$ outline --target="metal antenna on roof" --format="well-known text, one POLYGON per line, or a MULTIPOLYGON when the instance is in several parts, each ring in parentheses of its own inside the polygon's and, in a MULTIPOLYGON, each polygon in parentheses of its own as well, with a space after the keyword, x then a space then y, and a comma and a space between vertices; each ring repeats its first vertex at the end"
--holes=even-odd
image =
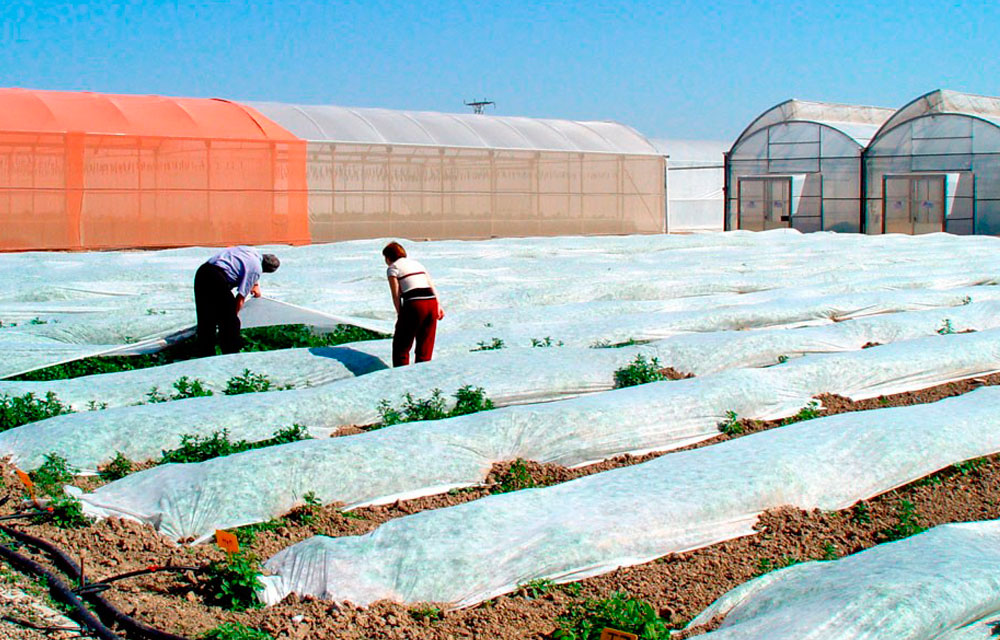
POLYGON ((484 100, 479 101, 464 101, 464 104, 472 108, 474 114, 481 115, 483 114, 486 106, 491 105, 495 108, 495 102, 484 100))

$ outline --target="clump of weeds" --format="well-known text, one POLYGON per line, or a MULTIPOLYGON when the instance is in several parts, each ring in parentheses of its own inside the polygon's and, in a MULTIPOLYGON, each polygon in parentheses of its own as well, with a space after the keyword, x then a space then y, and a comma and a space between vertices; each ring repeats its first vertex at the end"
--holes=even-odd
POLYGON ((656 357, 651 357, 648 361, 643 354, 638 354, 629 364, 614 371, 615 388, 629 387, 668 379, 656 357))
POLYGON ((538 348, 546 348, 554 346, 564 346, 564 341, 553 342, 552 337, 547 336, 542 339, 531 338, 531 346, 538 348))
POLYGON ((471 352, 482 351, 498 350, 507 347, 502 339, 494 337, 490 342, 483 341, 477 342, 477 347, 470 350, 471 352))

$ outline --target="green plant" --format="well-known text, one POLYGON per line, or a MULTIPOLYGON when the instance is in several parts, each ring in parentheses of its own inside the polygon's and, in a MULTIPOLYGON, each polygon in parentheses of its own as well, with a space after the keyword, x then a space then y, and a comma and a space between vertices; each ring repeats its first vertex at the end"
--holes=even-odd
POLYGON ((87 404, 88 411, 95 411, 104 410, 108 408, 108 402, 98 402, 94 400, 90 400, 87 404))
POLYGON ((201 637, 205 640, 274 640, 270 634, 260 630, 247 627, 243 624, 232 622, 223 623, 212 629, 204 633, 201 637))
POLYGON ((30 393, 20 396, 0 395, 0 431, 5 431, 29 423, 72 412, 69 406, 62 404, 54 393, 50 392, 43 398, 36 397, 34 393, 30 393))
POLYGON ((535 599, 544 595, 552 590, 557 585, 550 579, 540 578, 518 585, 515 595, 519 595, 529 599, 535 599))
POLYGON ((120 451, 116 451, 115 457, 108 463, 99 469, 98 474, 101 479, 110 482, 124 477, 132 473, 135 464, 130 460, 120 451))
POLYGON ((884 539, 888 541, 900 540, 921 533, 927 529, 920 525, 918 519, 919 518, 914 504, 907 500, 901 499, 897 505, 896 511, 897 521, 893 526, 881 532, 884 539))
POLYGON ((780 355, 777 357, 777 361, 779 364, 783 364, 787 362, 789 358, 785 355, 780 355))
POLYGON ((289 517, 295 520, 300 524, 305 525, 311 525, 315 523, 317 519, 318 511, 321 506, 321 502, 315 492, 310 491, 303 494, 303 505, 293 510, 289 517))
POLYGON ((82 505, 78 499, 65 495, 52 499, 48 504, 47 515, 38 516, 43 519, 48 519, 55 527, 63 529, 73 529, 86 527, 91 524, 91 520, 84 515, 82 505))
POLYGON ((806 406, 802 407, 798 413, 783 420, 782 425, 788 425, 803 421, 814 419, 821 416, 820 404, 814 400, 809 402, 806 406))
POLYGON ((54 452, 44 455, 43 463, 29 475, 38 489, 44 494, 56 496, 63 495, 62 487, 72 482, 78 471, 68 463, 67 459, 54 452))
POLYGON ((471 349, 472 352, 479 351, 497 350, 505 348, 506 345, 502 339, 494 337, 490 342, 481 341, 477 343, 477 348, 471 349))
POLYGON ((33 317, 29 322, 30 325, 43 325, 48 324, 48 320, 44 320, 39 317, 33 317))
POLYGON ((543 339, 531 338, 531 347, 545 348, 555 346, 565 346, 563 341, 554 342, 548 335, 543 339))
POLYGON ((249 393, 266 392, 271 388, 271 382, 266 375, 253 373, 248 369, 244 369, 242 373, 229 379, 223 392, 226 395, 237 395, 249 393))
POLYGON ((981 457, 954 464, 952 468, 963 476, 979 472, 980 469, 987 464, 988 460, 983 457, 981 457))
POLYGON ((455 407, 449 412, 448 417, 470 414, 494 409, 494 403, 487 397, 483 388, 466 385, 458 389, 454 395, 456 402, 455 407))
POLYGON ((615 388, 621 388, 639 385, 667 379, 657 358, 653 357, 647 360, 643 354, 638 354, 631 363, 614 371, 615 388))
POLYGON ((575 604, 564 614, 557 618, 558 628, 553 635, 554 640, 599 640, 603 628, 611 628, 633 634, 644 640, 660 640, 669 638, 670 631, 667 623, 659 617, 651 605, 642 600, 632 598, 620 592, 607 599, 597 600, 588 600, 583 603, 575 604))
POLYGON ((826 561, 830 561, 838 559, 840 555, 837 546, 828 541, 824 543, 822 559, 826 561))
POLYGON ((856 523, 861 524, 870 524, 871 522, 870 510, 867 504, 863 502, 858 502, 852 509, 851 519, 856 523))
POLYGON ((258 534, 275 530, 288 524, 285 518, 277 518, 264 522, 245 525, 233 530, 240 545, 251 545, 255 543, 258 534))
POLYGON ((430 399, 415 399, 411 393, 406 393, 401 408, 394 408, 387 400, 383 400, 378 404, 381 426, 389 426, 401 423, 425 420, 435 420, 445 418, 447 414, 445 408, 445 400, 440 389, 433 389, 430 399))
POLYGON ((187 376, 183 376, 176 381, 172 385, 175 391, 171 396, 166 396, 161 393, 157 387, 152 387, 150 391, 146 393, 147 399, 147 403, 159 403, 195 397, 205 397, 213 395, 212 391, 204 387, 204 383, 198 379, 191 379, 187 376))
POLYGON ((203 588, 208 603, 234 611, 261 608, 262 604, 256 596, 256 591, 264 587, 258 578, 262 575, 257 558, 251 554, 243 552, 229 553, 224 561, 214 561, 207 565, 204 571, 205 578, 203 588))
POLYGON ((533 488, 538 486, 532 477, 523 459, 517 458, 499 477, 496 485, 491 492, 495 494, 511 492, 529 488, 533 488))
POLYGON ((759 558, 758 563, 757 570, 755 575, 760 576, 775 570, 801 563, 801 560, 793 556, 785 555, 776 561, 766 558, 759 558))
POLYGON ((415 608, 409 610, 410 616, 415 620, 420 621, 425 620, 430 621, 434 621, 442 619, 443 613, 441 609, 437 607, 428 605, 423 607, 415 608))
POLYGON ((213 458, 230 455, 244 451, 294 442, 311 438, 306 428, 300 425, 294 425, 287 428, 276 431, 271 438, 254 442, 239 440, 234 442, 229 440, 228 430, 224 429, 213 433, 209 436, 202 436, 195 434, 185 434, 181 436, 181 445, 175 449, 162 451, 158 464, 199 462, 213 458))
POLYGON ((951 319, 944 319, 941 327, 937 329, 937 333, 941 335, 946 335, 955 334, 956 332, 952 324, 951 319))
POLYGON ((738 435, 744 433, 744 427, 737 413, 732 410, 728 410, 725 415, 725 419, 717 424, 719 431, 724 434, 730 436, 738 435))

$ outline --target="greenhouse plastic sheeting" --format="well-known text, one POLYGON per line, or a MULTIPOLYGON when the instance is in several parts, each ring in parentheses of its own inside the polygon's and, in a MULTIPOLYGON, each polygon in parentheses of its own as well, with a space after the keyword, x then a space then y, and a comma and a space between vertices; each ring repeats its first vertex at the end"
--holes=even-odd
POLYGON ((904 540, 883 544, 833 562, 809 562, 774 571, 740 586, 721 597, 688 625, 690 629, 723 618, 718 630, 699 637, 708 640, 772 640, 886 638, 901 640, 928 640, 968 638, 996 638, 994 630, 1000 610, 1000 521, 943 525, 904 540))
MULTIPOLYGON (((545 401, 613 388, 614 372, 640 353, 680 372, 701 375, 737 367, 774 365, 780 356, 796 357, 806 353, 847 351, 872 343, 883 344, 937 333, 948 319, 955 332, 1000 327, 1000 302, 989 301, 922 311, 885 314, 794 330, 721 331, 680 334, 639 347, 588 349, 555 346, 545 350, 517 348, 471 353, 462 339, 439 346, 435 360, 420 366, 339 382, 322 395, 327 426, 369 424, 377 421, 376 400, 388 400, 396 404, 407 393, 426 398, 435 388, 450 393, 468 383, 483 387, 497 406, 515 403, 545 401)), ((152 386, 167 391, 181 375, 200 380, 210 389, 220 393, 229 379, 245 370, 267 374, 274 387, 291 385, 297 388, 325 384, 387 368, 391 360, 389 341, 366 341, 333 348, 287 350, 239 354, 192 360, 161 367, 57 381, 0 383, 0 394, 21 395, 30 392, 40 396, 50 391, 78 411, 92 403, 105 403, 111 408, 143 403, 152 386)), ((971 293, 978 300, 982 293, 1000 293, 1000 287, 971 293)), ((595 332, 583 336, 583 342, 608 333, 595 332)), ((965 300, 960 292, 946 301, 965 300)))
MULTIPOLYGON (((168 403, 62 415, 0 434, 0 453, 11 453, 21 465, 32 467, 41 462, 41 453, 57 449, 75 465, 90 470, 118 450, 134 460, 155 457, 162 448, 176 447, 182 434, 208 434, 226 427, 235 439, 261 440, 269 437, 275 429, 296 424, 306 425, 315 436, 326 436, 344 424, 330 408, 338 403, 338 389, 320 388, 284 391, 280 397, 263 394, 222 397, 194 398, 168 403), (82 442, 81 433, 91 434, 82 442)), ((782 324, 887 312, 892 310, 952 304, 964 307, 974 289, 977 297, 1000 294, 1000 287, 978 287, 945 292, 927 291, 896 291, 823 297, 724 310, 641 315, 597 322, 596 335, 655 337, 699 329, 708 331, 774 324, 782 324)), ((443 381, 463 379, 459 384, 472 384, 502 393, 528 389, 534 384, 550 393, 550 398, 566 394, 562 386, 551 382, 567 375, 559 369, 543 369, 530 353, 504 373, 490 374, 489 360, 467 360, 434 367, 443 373, 443 381)), ((392 370, 380 374, 388 379, 421 377, 419 373, 392 370)), ((596 333, 577 332, 570 339, 585 343, 596 333)), ((443 349, 455 348, 455 341, 444 340, 443 349)), ((370 398, 368 411, 378 403, 379 398, 370 398)), ((605 366, 613 371, 610 358, 605 366)), ((594 357, 602 362, 607 356, 594 357)))
MULTIPOLYGON (((900 289, 943 289, 998 282, 1000 275, 996 237, 956 238, 944 235, 875 237, 800 233, 782 230, 759 234, 737 232, 707 236, 654 236, 530 238, 471 242, 406 243, 411 252, 432 272, 448 315, 438 328, 440 338, 472 328, 462 317, 502 330, 520 326, 522 310, 531 318, 548 317, 532 309, 552 307, 553 315, 574 312, 568 305, 601 302, 658 301, 721 294, 810 289, 827 294, 900 289)), ((195 270, 215 249, 58 254, 34 253, 0 254, 0 279, 6 284, 0 295, 0 343, 37 344, 37 349, 0 362, 0 377, 64 361, 66 344, 80 346, 82 355, 171 335, 194 324, 191 284, 195 270)), ((282 259, 282 268, 261 278, 263 293, 280 301, 332 316, 391 321, 393 316, 381 253, 384 239, 300 247, 267 247, 282 259)), ((587 305, 575 313, 588 314, 587 305)))
MULTIPOLYGON (((105 486, 84 497, 85 510, 92 515, 126 515, 150 523, 169 537, 204 539, 215 530, 267 520, 291 509, 310 490, 325 503, 342 502, 351 507, 427 495, 482 482, 494 463, 520 458, 576 466, 622 454, 674 449, 718 435, 717 425, 730 409, 747 418, 773 419, 793 415, 815 395, 825 392, 860 398, 920 389, 961 378, 1000 371, 1000 329, 987 332, 926 338, 844 354, 811 356, 766 369, 736 370, 684 381, 652 383, 549 404, 511 407, 439 421, 397 425, 360 435, 294 443, 188 465, 168 465, 136 474, 105 486)), ((107 459, 123 439, 111 440, 95 429, 72 431, 76 439, 54 432, 60 417, 0 434, 0 450, 28 468, 38 465, 44 453, 54 448, 79 465, 79 460, 107 459)), ((153 430, 138 421, 125 432, 130 440, 144 441, 153 430)), ((175 428, 161 418, 151 422, 157 431, 175 428)))
POLYGON ((381 599, 409 602, 425 601, 469 606, 515 589, 517 585, 541 578, 565 583, 752 533, 760 512, 785 505, 806 509, 839 509, 902 485, 954 463, 1000 451, 1000 388, 986 388, 933 404, 842 414, 751 435, 708 447, 663 456, 647 463, 596 474, 555 486, 492 496, 453 507, 422 512, 387 522, 368 535, 336 538, 317 536, 279 552, 266 563, 264 600, 271 605, 291 593, 364 605, 381 599))

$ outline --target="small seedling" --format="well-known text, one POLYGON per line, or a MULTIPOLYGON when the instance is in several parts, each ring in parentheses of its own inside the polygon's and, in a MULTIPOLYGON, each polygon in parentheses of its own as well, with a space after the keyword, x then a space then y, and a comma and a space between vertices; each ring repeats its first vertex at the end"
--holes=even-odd
POLYGON ((120 451, 116 451, 115 457, 107 464, 99 469, 98 474, 101 479, 109 482, 120 479, 132 473, 135 464, 130 460, 120 451))
POLYGON ((621 388, 665 380, 666 377, 657 358, 653 357, 647 360, 643 354, 638 354, 631 363, 615 371, 614 376, 616 388, 621 388))
POLYGON ((938 330, 937 328, 937 333, 941 335, 949 335, 957 333, 954 328, 950 319, 944 319, 942 326, 938 330))
POLYGON ((189 398, 213 396, 213 392, 205 387, 203 381, 196 379, 191 379, 187 376, 183 376, 176 381, 172 385, 175 391, 171 396, 166 396, 160 392, 157 387, 152 387, 150 391, 146 393, 147 403, 159 403, 189 398))
POLYGON ((784 355, 780 355, 777 357, 777 361, 779 364, 783 364, 787 362, 788 362, 788 356, 784 355))
POLYGON ((175 449, 162 451, 158 464, 197 462, 250 450, 294 442, 311 438, 306 427, 299 425, 294 426, 276 431, 270 439, 253 442, 242 440, 230 441, 227 429, 215 432, 209 436, 201 436, 197 434, 181 434, 181 445, 175 449))
POLYGON ((448 417, 470 414, 494 409, 494 403, 486 395, 483 387, 473 387, 470 385, 465 385, 459 389, 454 395, 456 399, 456 406, 449 412, 448 417))
POLYGON ((205 640, 274 640, 270 634, 260 630, 247 627, 242 624, 234 622, 226 622, 204 633, 201 637, 205 640))
POLYGON ((90 400, 87 405, 87 411, 95 411, 106 410, 109 406, 107 402, 98 402, 94 400, 90 400))
POLYGON ((543 339, 531 338, 531 346, 539 348, 546 348, 554 346, 565 346, 563 341, 554 342, 548 335, 543 339))
POLYGON ((756 575, 760 576, 775 570, 801 563, 801 560, 793 556, 785 555, 775 562, 768 558, 759 558, 756 575))
POLYGON ((497 350, 505 348, 506 345, 502 339, 494 337, 490 342, 482 341, 478 342, 476 348, 469 350, 473 352, 480 351, 497 350))
POLYGON ((836 545, 828 541, 824 543, 822 559, 826 561, 830 561, 838 559, 840 554, 838 549, 836 545))
POLYGON ((82 505, 78 499, 68 496, 60 496, 51 500, 48 504, 47 515, 39 516, 42 520, 46 519, 59 529, 74 529, 86 527, 91 524, 91 520, 84 515, 82 505))
POLYGON ((487 397, 483 388, 464 385, 453 395, 457 404, 450 410, 446 410, 446 401, 440 389, 433 389, 430 397, 425 399, 414 398, 411 393, 405 393, 403 404, 399 407, 395 407, 387 400, 379 401, 378 408, 381 422, 373 429, 404 423, 418 421, 436 420, 470 414, 493 409, 495 404, 487 397))
POLYGON ((982 457, 981 457, 954 464, 953 469, 964 476, 969 474, 978 473, 981 468, 987 464, 987 459, 982 457))
POLYGON ((887 541, 900 540, 920 533, 926 530, 926 527, 921 526, 918 521, 918 515, 914 504, 907 500, 903 499, 898 502, 896 510, 897 522, 891 527, 882 531, 882 535, 887 541))
POLYGON ((511 492, 529 488, 533 488, 538 486, 532 477, 526 465, 524 460, 519 458, 512 463, 504 473, 500 476, 497 484, 491 492, 495 494, 511 492))
POLYGON ((611 598, 600 600, 588 600, 581 604, 574 604, 568 611, 557 618, 559 628, 552 634, 553 640, 599 640, 603 628, 611 628, 637 635, 644 640, 664 640, 670 637, 670 631, 667 622, 660 618, 650 604, 642 600, 630 598, 627 593, 614 593, 611 598))
POLYGON ((551 580, 543 578, 539 578, 517 586, 515 594, 530 599, 536 599, 550 592, 555 587, 555 583, 551 580))
POLYGON ((851 519, 858 524, 871 524, 871 517, 869 508, 867 504, 863 502, 858 502, 852 509, 851 519))
POLYGON ((245 368, 242 373, 229 379, 223 392, 226 395, 237 395, 251 393, 265 392, 271 389, 271 382, 267 376, 263 374, 256 374, 245 368))
POLYGON ((44 320, 39 317, 33 317, 29 322, 30 325, 43 325, 48 324, 48 320, 44 320))
POLYGON ((409 614, 414 620, 421 621, 425 620, 431 622, 442 619, 443 613, 440 608, 432 606, 426 606, 424 607, 410 609, 409 614))
POLYGON ((784 425, 788 425, 803 421, 814 419, 821 416, 820 407, 818 402, 814 400, 811 401, 796 414, 785 419, 782 423, 784 425))
POLYGON ((263 607, 255 593, 264 586, 259 579, 261 575, 259 563, 254 555, 243 552, 237 553, 228 553, 225 561, 212 562, 204 569, 205 579, 204 590, 207 601, 211 604, 233 611, 241 611, 263 607))
POLYGON ((725 415, 725 419, 716 424, 720 432, 728 436, 733 436, 741 434, 745 431, 741 420, 736 412, 732 410, 728 410, 725 415))
POLYGON ((55 496, 63 495, 62 487, 72 482, 78 471, 68 463, 67 459, 54 452, 45 455, 42 464, 30 474, 32 480, 38 489, 45 494, 55 496))
POLYGON ((36 397, 34 393, 29 393, 19 396, 0 395, 0 431, 5 431, 22 425, 60 415, 72 413, 70 407, 61 403, 55 393, 49 392, 42 398, 36 397))

